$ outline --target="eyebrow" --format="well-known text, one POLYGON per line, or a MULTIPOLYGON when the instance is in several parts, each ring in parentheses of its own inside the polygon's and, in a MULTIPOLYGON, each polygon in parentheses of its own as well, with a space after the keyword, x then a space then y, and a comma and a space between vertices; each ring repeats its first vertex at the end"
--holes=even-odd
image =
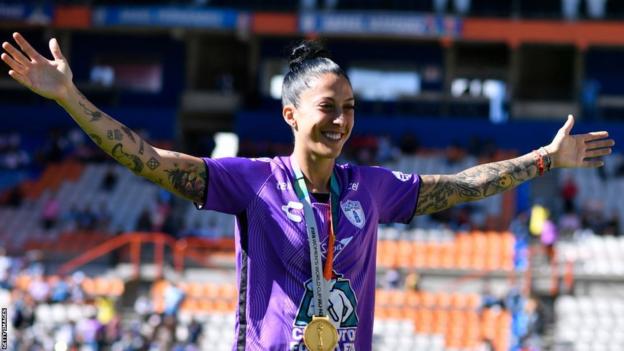
MULTIPOLYGON (((325 96, 318 100, 321 101, 327 99, 331 100, 331 101, 335 102, 335 99, 332 97, 325 96)), ((355 101, 355 98, 354 97, 350 97, 346 99, 344 100, 346 101, 355 101)))

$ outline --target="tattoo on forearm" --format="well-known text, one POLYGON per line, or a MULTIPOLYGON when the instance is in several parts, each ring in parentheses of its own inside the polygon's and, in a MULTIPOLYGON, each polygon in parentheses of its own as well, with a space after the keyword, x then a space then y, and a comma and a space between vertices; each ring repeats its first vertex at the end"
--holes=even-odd
POLYGON ((78 104, 82 107, 86 114, 87 114, 90 116, 90 120, 91 122, 95 122, 99 120, 103 117, 103 114, 101 112, 96 109, 97 110, 92 110, 87 107, 86 105, 79 101, 78 104))
POLYGON ((135 138, 131 129, 130 129, 126 126, 122 126, 121 128, 122 130, 133 143, 137 143, 136 142, 135 138))
POLYGON ((123 165, 131 170, 136 174, 140 174, 144 166, 142 160, 136 155, 125 152, 122 144, 118 142, 113 148, 111 154, 113 157, 123 165))
POLYGON ((114 129, 116 130, 108 130, 107 133, 107 138, 110 140, 122 141, 123 136, 120 130, 118 129, 114 129))
POLYGON ((96 134, 89 134, 89 137, 99 146, 101 146, 102 142, 102 140, 100 136, 96 134))
POLYGON ((177 164, 173 164, 175 168, 166 170, 165 171, 168 175, 168 179, 174 189, 186 197, 193 199, 199 199, 204 190, 206 178, 206 174, 205 170, 198 170, 194 165, 187 165, 185 169, 181 169, 177 164))
POLYGON ((500 193, 536 176, 537 168, 531 155, 526 155, 512 160, 508 160, 476 166, 454 175, 445 175, 435 176, 429 185, 423 185, 417 206, 416 214, 432 213, 445 209, 458 203, 477 200, 500 193))
POLYGON ((146 164, 149 169, 154 170, 159 167, 160 163, 156 158, 152 157, 151 157, 146 164))
POLYGON ((140 141, 139 154, 142 155, 144 154, 144 141, 141 137, 140 141))

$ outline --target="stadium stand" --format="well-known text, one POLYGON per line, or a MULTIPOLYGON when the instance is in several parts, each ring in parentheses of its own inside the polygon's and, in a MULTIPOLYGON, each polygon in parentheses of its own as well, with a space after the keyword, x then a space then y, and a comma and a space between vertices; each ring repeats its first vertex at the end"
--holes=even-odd
POLYGON ((574 345, 574 350, 620 350, 624 344, 624 336, 620 327, 622 323, 622 312, 624 312, 624 301, 621 296, 581 296, 561 295, 555 302, 556 323, 555 330, 555 340, 562 345, 574 345))

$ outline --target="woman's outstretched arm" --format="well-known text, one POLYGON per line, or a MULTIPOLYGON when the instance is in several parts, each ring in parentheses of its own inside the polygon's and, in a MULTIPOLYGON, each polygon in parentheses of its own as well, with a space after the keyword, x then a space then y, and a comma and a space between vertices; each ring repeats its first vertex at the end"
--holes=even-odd
MULTIPOLYGON (((443 210, 460 203, 478 200, 503 192, 539 175, 540 169, 539 162, 551 163, 550 168, 594 168, 603 166, 603 162, 597 158, 610 154, 615 143, 613 139, 608 139, 608 132, 604 131, 584 134, 570 135, 575 119, 570 115, 566 122, 549 145, 537 151, 512 159, 479 165, 453 175, 423 175, 416 214, 428 214, 443 210)), ((543 163, 542 167, 548 168, 548 164, 543 163)))
POLYGON ((207 178, 203 161, 197 157, 153 147, 137 134, 93 105, 74 85, 72 73, 68 63, 61 51, 56 39, 51 39, 49 44, 53 59, 49 60, 36 51, 19 33, 14 33, 13 37, 19 49, 8 42, 1 44, 4 51, 0 57, 11 69, 8 74, 14 79, 37 94, 55 101, 65 109, 82 129, 99 147, 124 166, 136 174, 144 177, 168 190, 197 203, 202 203, 205 185, 207 178))

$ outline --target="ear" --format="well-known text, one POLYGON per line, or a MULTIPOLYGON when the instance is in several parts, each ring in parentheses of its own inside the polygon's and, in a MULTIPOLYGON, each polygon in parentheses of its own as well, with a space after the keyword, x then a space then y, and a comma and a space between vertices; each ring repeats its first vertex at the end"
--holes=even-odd
POLYGON ((283 106, 282 113, 283 117, 286 123, 292 128, 296 130, 297 128, 297 122, 295 117, 296 109, 294 105, 290 104, 283 106))

